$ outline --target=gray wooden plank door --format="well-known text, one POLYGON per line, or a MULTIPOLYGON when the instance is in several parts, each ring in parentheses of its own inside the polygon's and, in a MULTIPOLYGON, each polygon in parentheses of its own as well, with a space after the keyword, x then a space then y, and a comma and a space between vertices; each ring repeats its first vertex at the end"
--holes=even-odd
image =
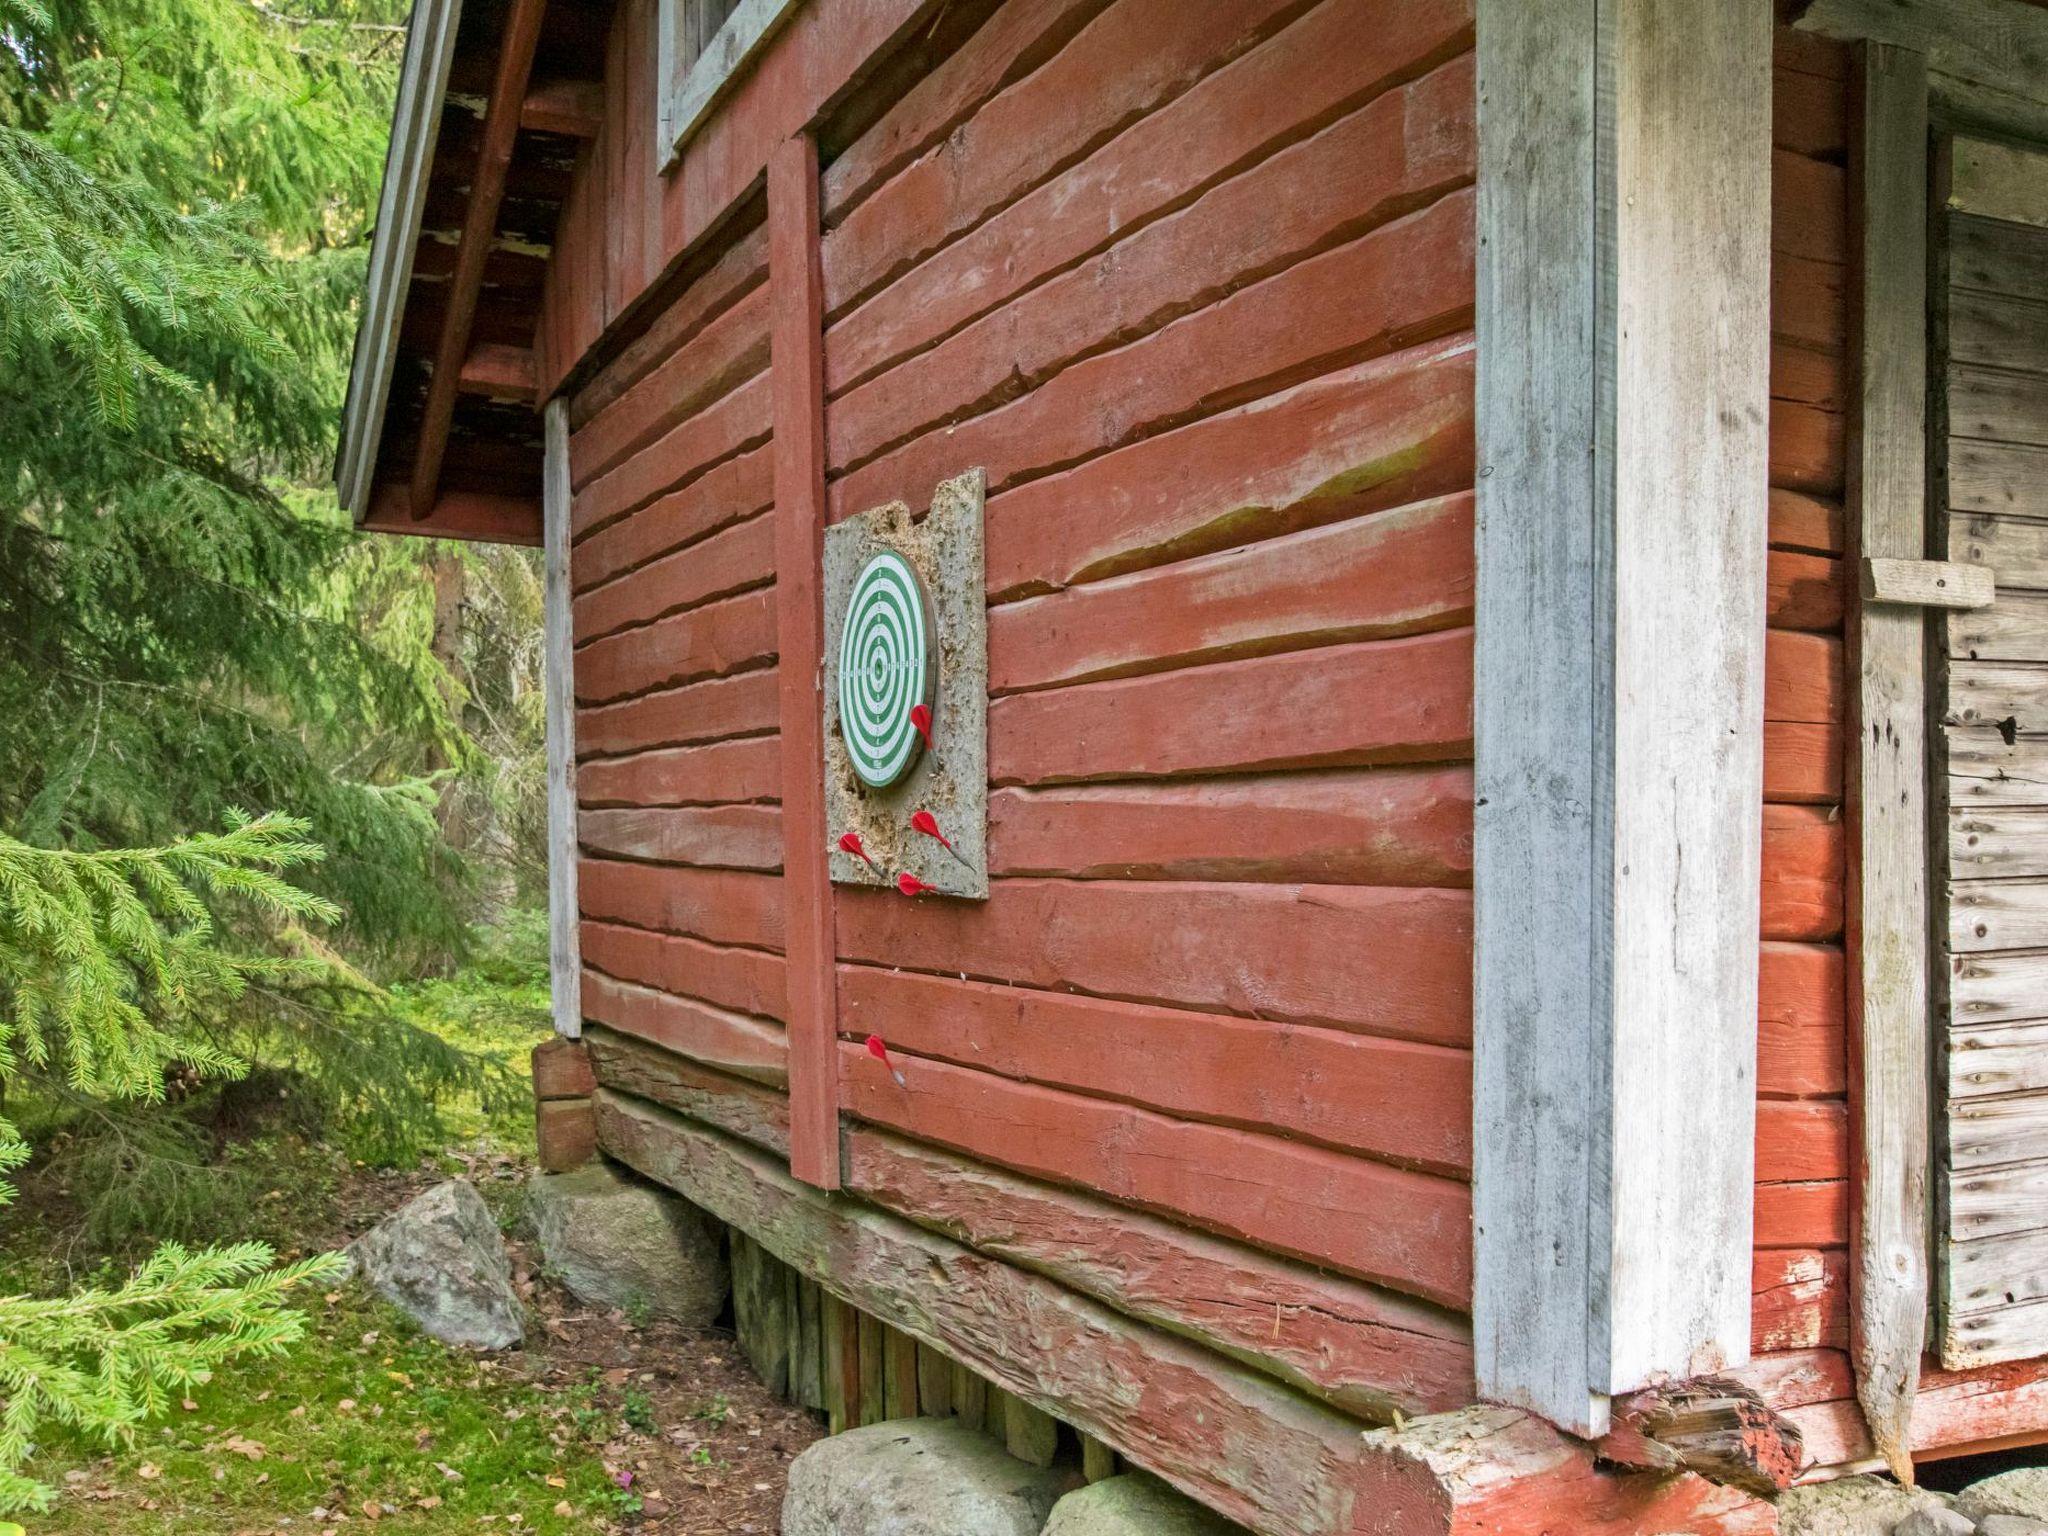
POLYGON ((1933 241, 1931 438, 1935 548, 1950 560, 1990 567, 1997 587, 1991 606, 1949 614, 1935 626, 1934 707, 1939 711, 1934 788, 1935 944, 1945 960, 1944 1050, 1937 1089, 1941 1356, 1951 1368, 2048 1354, 2048 213, 2048 152, 1958 138, 1947 147, 1945 189, 1933 241))

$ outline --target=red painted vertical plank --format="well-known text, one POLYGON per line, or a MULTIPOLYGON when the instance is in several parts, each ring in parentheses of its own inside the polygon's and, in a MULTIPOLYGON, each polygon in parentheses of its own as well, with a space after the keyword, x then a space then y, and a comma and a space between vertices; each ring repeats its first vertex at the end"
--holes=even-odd
POLYGON ((770 284, 775 309, 771 345, 780 713, 792 1176, 825 1189, 840 1185, 835 1055, 836 1013, 832 895, 826 866, 821 683, 823 634, 821 559, 825 509, 822 282, 819 259, 819 172, 815 139, 802 133, 780 144, 769 157, 767 180, 770 284))

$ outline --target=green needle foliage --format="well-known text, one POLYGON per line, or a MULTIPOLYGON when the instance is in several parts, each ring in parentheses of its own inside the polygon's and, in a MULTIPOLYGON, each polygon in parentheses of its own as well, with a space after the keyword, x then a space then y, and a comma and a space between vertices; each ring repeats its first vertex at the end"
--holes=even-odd
POLYGON ((162 1414, 174 1395, 208 1381, 217 1367, 238 1359, 276 1356, 303 1337, 304 1319, 283 1304, 291 1287, 337 1275, 342 1256, 329 1254, 273 1269, 271 1251, 262 1244, 247 1243, 194 1253, 169 1243, 119 1288, 80 1290, 60 1299, 0 1298, 0 1510, 47 1509, 54 1491, 19 1472, 42 1426, 56 1422, 116 1445, 146 1419, 162 1414))
MULTIPOLYGON (((285 873, 317 861, 321 850, 302 839, 303 823, 285 817, 236 818, 225 831, 146 850, 88 853, 42 850, 0 835, 0 1071, 9 1082, 48 1077, 97 1097, 159 1102, 172 1069, 229 1077, 243 1066, 211 1041, 205 1022, 257 979, 280 977, 307 964, 265 954, 239 955, 225 944, 214 914, 237 907, 274 926, 326 921, 333 905, 292 885, 285 873)), ((0 1296, 0 1509, 43 1508, 51 1492, 20 1473, 40 1425, 53 1420, 112 1442, 164 1408, 170 1394, 207 1379, 216 1366, 241 1356, 274 1354, 300 1336, 300 1319, 281 1306, 288 1286, 334 1272, 332 1256, 273 1270, 268 1248, 248 1243, 195 1252, 167 1243, 123 1285, 52 1299, 0 1296)), ((0 1120, 0 1168, 19 1167, 28 1151, 10 1124, 0 1120)))

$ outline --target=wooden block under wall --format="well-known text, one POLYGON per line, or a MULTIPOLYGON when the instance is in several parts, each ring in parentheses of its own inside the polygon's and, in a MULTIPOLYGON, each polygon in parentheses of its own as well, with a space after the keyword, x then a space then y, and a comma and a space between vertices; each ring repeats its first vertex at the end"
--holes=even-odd
POLYGON ((1010 1394, 1003 1393, 1003 1440, 1010 1454, 1037 1467, 1050 1468, 1058 1455, 1059 1421, 1010 1394))
POLYGON ((541 1101, 536 1104, 536 1129, 539 1165, 547 1172, 557 1173, 570 1171, 587 1163, 596 1154, 596 1133, 593 1100, 581 1099, 541 1101))
POLYGON ((821 1293, 816 1284, 799 1274, 793 1267, 784 1266, 789 1288, 789 1309, 793 1324, 790 1360, 790 1396, 799 1406, 816 1411, 825 1407, 821 1329, 821 1293))
POLYGON ((823 1406, 828 1420, 828 1433, 837 1434, 859 1426, 859 1385, 861 1374, 857 1312, 848 1303, 820 1289, 823 1406))
POLYGON ((884 1325, 877 1318, 860 1311, 857 1315, 860 1352, 858 1404, 858 1422, 861 1427, 886 1420, 884 1325))
POLYGON ((956 1365, 954 1369, 953 1400, 955 1416, 976 1429, 986 1429, 988 1425, 989 1388, 986 1381, 967 1367, 956 1365))
POLYGON ((918 1373, 918 1351, 916 1342, 911 1336, 885 1326, 885 1408, 887 1419, 915 1418, 919 1412, 918 1373))
POLYGON ((1090 1484, 1115 1476, 1117 1468, 1117 1459, 1113 1450, 1103 1442, 1088 1434, 1080 1434, 1083 1475, 1090 1484))
POLYGON ((734 1228, 731 1235, 731 1271, 736 1332, 741 1349, 765 1385, 779 1395, 788 1395, 790 1379, 790 1332, 784 1278, 787 1268, 744 1233, 734 1228))
POLYGON ((918 1400, 920 1413, 925 1416, 943 1417, 953 1413, 953 1365, 941 1352, 920 1342, 917 1347, 918 1400))
POLYGON ((555 1037, 535 1047, 531 1055, 532 1082, 536 1100, 587 1098, 595 1091, 596 1081, 586 1048, 581 1041, 555 1037))

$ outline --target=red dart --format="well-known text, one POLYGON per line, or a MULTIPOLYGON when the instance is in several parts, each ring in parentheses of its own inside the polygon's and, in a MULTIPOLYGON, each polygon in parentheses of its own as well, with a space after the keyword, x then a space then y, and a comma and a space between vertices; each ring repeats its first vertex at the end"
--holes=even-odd
POLYGON ((930 710, 924 704, 916 704, 909 710, 909 721, 922 737, 927 750, 934 750, 932 734, 932 718, 930 710))
POLYGON ((914 897, 936 889, 911 874, 906 872, 898 875, 895 885, 904 896, 914 897))
POLYGON ((868 1053, 887 1068, 899 1087, 907 1087, 907 1080, 902 1072, 896 1068, 889 1056, 881 1036, 872 1034, 867 1037, 865 1042, 868 1053))
POLYGON ((863 861, 879 876, 883 873, 868 854, 858 833, 853 831, 841 833, 836 846, 842 851, 863 861))
POLYGON ((937 841, 964 867, 971 867, 941 830, 932 813, 920 808, 911 815, 910 824, 914 830, 937 841))

